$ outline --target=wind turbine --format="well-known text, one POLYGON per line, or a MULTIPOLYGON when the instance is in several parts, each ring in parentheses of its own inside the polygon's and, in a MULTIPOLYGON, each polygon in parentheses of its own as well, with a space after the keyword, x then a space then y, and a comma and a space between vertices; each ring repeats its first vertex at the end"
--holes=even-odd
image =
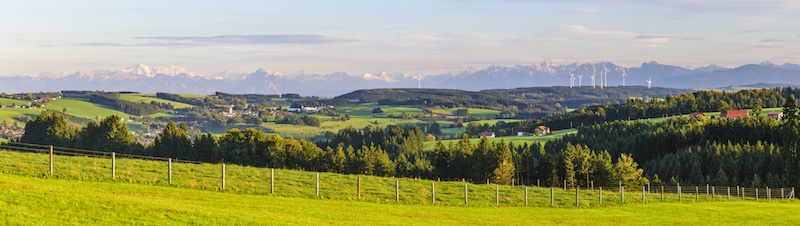
POLYGON ((421 82, 422 78, 421 74, 418 73, 414 78, 414 79, 418 80, 418 89, 421 89, 421 82))
POLYGON ((623 67, 623 71, 621 75, 622 79, 622 86, 625 86, 625 77, 629 76, 627 75, 625 70, 623 67))
POLYGON ((575 80, 574 75, 574 74, 570 72, 569 74, 570 76, 570 88, 573 88, 574 84, 574 78, 575 80))
POLYGON ((651 78, 647 80, 648 85, 648 89, 650 89, 652 84, 652 79, 651 78))
POLYGON ((592 82, 592 87, 595 88, 596 88, 596 84, 595 80, 596 76, 595 77, 596 73, 596 67, 595 69, 593 65, 593 67, 592 76, 590 77, 592 82))
POLYGON ((604 83, 603 87, 607 87, 608 85, 607 80, 608 82, 607 76, 607 72, 609 72, 609 71, 604 63, 603 68, 603 81, 604 79, 603 83, 604 83))
POLYGON ((579 87, 582 87, 582 79, 583 75, 579 75, 577 76, 579 80, 579 87))

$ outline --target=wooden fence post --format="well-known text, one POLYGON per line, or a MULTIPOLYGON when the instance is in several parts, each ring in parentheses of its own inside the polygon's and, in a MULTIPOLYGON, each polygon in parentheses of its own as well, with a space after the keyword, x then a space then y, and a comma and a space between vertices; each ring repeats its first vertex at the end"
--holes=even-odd
POLYGON ((465 183, 464 186, 464 204, 467 205, 468 205, 468 184, 465 183))
POLYGON ((274 194, 274 168, 270 168, 270 193, 273 194, 274 194))
POLYGON ((320 188, 319 177, 319 171, 318 173, 317 171, 315 180, 316 184, 316 190, 315 188, 316 193, 316 196, 319 197, 320 197, 320 190, 319 186, 320 188))
POLYGON ((699 201, 699 186, 696 186, 696 200, 694 201, 699 201))
POLYGON ((730 200, 730 187, 727 187, 727 199, 730 200))
POLYGON ((396 190, 395 194, 396 202, 399 202, 399 180, 396 180, 396 187, 395 192, 396 190))
POLYGON ((435 204, 435 183, 433 180, 431 183, 431 188, 432 204, 435 204))
POLYGON ((706 189, 706 194, 707 196, 711 193, 709 193, 709 187, 710 189, 709 184, 707 184, 706 189))
POLYGON ((579 206, 579 186, 576 186, 575 189, 575 194, 576 206, 579 206))
POLYGON ((553 188, 551 185, 550 194, 550 206, 553 207, 554 207, 554 193, 553 188))
POLYGON ((221 170, 221 182, 222 188, 224 191, 225 187, 225 165, 226 164, 222 163, 221 170))
POLYGON ((598 192, 599 190, 599 204, 602 205, 603 196, 602 195, 602 190, 603 192, 602 186, 600 186, 598 192))
POLYGON ((540 184, 540 179, 537 179, 537 187, 541 187, 540 184))
POLYGON ((624 189, 620 181, 619 183, 620 199, 621 203, 624 204, 624 189))
POLYGON ((683 201, 682 200, 682 194, 681 187, 679 183, 677 183, 677 189, 679 202, 683 201))
POLYGON ((660 201, 663 202, 664 200, 664 186, 661 186, 660 189, 660 201))
POLYGON ((716 187, 712 186, 711 187, 711 194, 712 202, 715 198, 715 190, 714 188, 716 187))
POLYGON ((524 190, 524 198, 525 206, 528 206, 528 189, 527 185, 525 185, 524 190))
POLYGON ((764 186, 766 187, 766 194, 769 202, 770 200, 771 202, 771 191, 768 186, 764 186))
POLYGON ((357 197, 360 201, 361 195, 361 179, 359 175, 357 178, 357 197))
POLYGON ((566 180, 563 180, 563 189, 566 190, 567 189, 567 185, 566 180))
MULTIPOLYGON (((172 159, 170 158, 168 158, 168 183, 171 184, 172 184, 172 159)), ((224 175, 224 171, 223 169, 223 173, 224 175)))
POLYGON ((784 188, 781 188, 781 199, 785 199, 784 192, 784 188))
POLYGON ((115 152, 112 152, 112 179, 115 179, 116 163, 115 152))
POLYGON ((496 206, 499 206, 499 185, 496 185, 496 192, 495 194, 496 206))
POLYGON ((52 175, 53 175, 54 169, 54 148, 51 144, 49 147, 49 174, 52 175))
POLYGON ((758 192, 758 188, 755 188, 755 193, 756 201, 758 201, 759 197, 758 192))
POLYGON ((645 203, 646 201, 645 193, 646 189, 645 188, 647 187, 643 186, 642 189, 642 203, 645 203))

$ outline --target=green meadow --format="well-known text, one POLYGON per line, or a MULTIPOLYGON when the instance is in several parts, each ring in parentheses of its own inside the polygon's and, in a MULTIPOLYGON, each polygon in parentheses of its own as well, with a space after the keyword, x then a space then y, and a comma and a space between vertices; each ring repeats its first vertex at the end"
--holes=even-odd
POLYGON ((43 108, 46 109, 62 112, 66 107, 66 114, 89 119, 95 119, 96 117, 105 118, 112 115, 116 115, 124 119, 129 119, 131 115, 113 109, 107 106, 93 103, 79 99, 65 98, 51 101, 43 108))
POLYGON ((172 105, 175 109, 182 108, 188 108, 192 107, 192 105, 184 103, 157 98, 155 94, 121 94, 119 99, 132 102, 139 103, 143 102, 144 103, 150 103, 154 101, 158 103, 163 103, 172 105))
POLYGON ((315 196, 314 173, 286 170, 275 170, 275 194, 269 194, 268 169, 234 166, 226 166, 226 189, 222 190, 220 184, 221 164, 203 164, 173 163, 173 184, 168 183, 167 164, 163 162, 117 158, 117 179, 110 179, 110 159, 56 156, 55 175, 46 175, 48 155, 0 151, 0 224, 11 225, 71 224, 206 225, 272 224, 301 225, 319 224, 398 225, 534 225, 545 224, 574 225, 674 225, 691 224, 714 225, 791 225, 800 220, 800 206, 796 200, 748 201, 701 198, 699 202, 686 198, 678 203, 673 194, 661 203, 655 194, 648 194, 646 203, 638 200, 640 193, 628 191, 625 205, 618 203, 619 194, 612 191, 604 192, 604 205, 596 204, 598 192, 582 191, 579 206, 575 208, 574 191, 554 189, 556 208, 549 207, 549 188, 528 187, 530 206, 524 206, 521 186, 499 186, 500 206, 494 204, 495 185, 481 185, 469 184, 469 205, 463 205, 463 182, 435 182, 436 203, 430 203, 431 180, 399 179, 361 176, 361 198, 356 197, 357 176, 320 173, 320 196, 315 196), (400 184, 400 203, 394 202, 395 180, 400 184))

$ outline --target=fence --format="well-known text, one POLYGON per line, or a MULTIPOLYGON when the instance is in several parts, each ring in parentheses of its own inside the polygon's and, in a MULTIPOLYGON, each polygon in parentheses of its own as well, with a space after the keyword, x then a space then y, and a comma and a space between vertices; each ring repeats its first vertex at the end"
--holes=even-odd
POLYGON ((603 206, 653 202, 688 202, 741 200, 764 201, 776 201, 795 198, 794 188, 752 188, 704 185, 700 186, 644 186, 640 188, 626 188, 621 185, 610 187, 561 187, 515 186, 466 183, 462 181, 436 181, 405 178, 395 178, 349 175, 291 170, 271 169, 233 165, 206 163, 148 156, 143 156, 29 144, 11 143, 0 147, 9 151, 0 151, 0 171, 7 173, 48 177, 103 181, 117 181, 239 193, 265 195, 269 194, 290 197, 356 200, 384 203, 400 203, 483 206, 544 206, 560 207, 573 206, 603 206), (35 154, 23 154, 19 152, 30 152, 35 154))

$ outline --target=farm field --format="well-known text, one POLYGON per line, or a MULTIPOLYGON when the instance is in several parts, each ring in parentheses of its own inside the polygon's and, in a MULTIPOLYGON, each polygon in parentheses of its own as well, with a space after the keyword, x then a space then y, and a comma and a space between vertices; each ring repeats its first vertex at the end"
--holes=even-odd
POLYGON ((30 101, 24 100, 20 100, 8 98, 0 98, 0 105, 5 106, 12 104, 22 105, 26 105, 30 103, 30 101))
POLYGON ((101 118, 105 118, 112 115, 116 115, 124 119, 128 119, 132 116, 120 111, 114 110, 106 106, 85 101, 77 99, 67 98, 62 98, 60 99, 51 101, 43 108, 46 109, 61 112, 65 108, 67 109, 66 114, 89 119, 94 119, 98 116, 101 118))
POLYGON ((132 102, 138 103, 142 102, 147 103, 154 101, 158 103, 167 103, 171 105, 176 109, 181 108, 188 108, 192 107, 192 105, 184 103, 173 101, 157 98, 155 94, 121 94, 119 99, 132 102))
POLYGON ((41 109, 14 108, 0 108, 0 121, 4 121, 10 125, 17 121, 21 127, 27 122, 20 120, 26 116, 33 118, 37 117, 41 111, 41 109))
POLYGON ((585 208, 512 207, 427 205, 376 203, 342 200, 284 197, 272 195, 254 195, 127 183, 114 181, 89 181, 31 177, 0 173, 0 206, 4 211, 0 212, 0 223, 7 225, 82 224, 121 224, 168 225, 172 224, 223 225, 254 224, 329 225, 335 224, 384 225, 520 225, 543 224, 574 225, 674 225, 692 224, 713 225, 790 225, 800 220, 800 216, 794 213, 800 210, 797 201, 781 202, 727 201, 692 203, 665 203, 631 204, 621 206, 585 208))
MULTIPOLYGON (((467 108, 469 113, 467 117, 474 118, 476 117, 481 118, 492 118, 497 117, 498 114, 500 114, 500 111, 488 109, 471 108, 467 108)), ((443 115, 454 116, 457 110, 462 108, 448 108, 444 109, 434 109, 433 112, 439 114, 443 115)))

